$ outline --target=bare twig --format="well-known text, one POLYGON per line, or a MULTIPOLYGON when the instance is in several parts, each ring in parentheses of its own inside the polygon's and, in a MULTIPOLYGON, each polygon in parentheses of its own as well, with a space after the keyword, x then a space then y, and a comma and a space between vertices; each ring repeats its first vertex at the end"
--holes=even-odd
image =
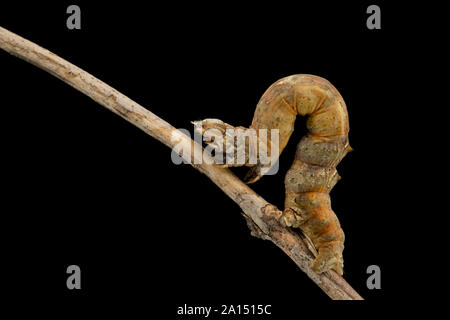
MULTIPOLYGON (((5 29, 0 27, 0 48, 50 73, 90 97, 97 102, 128 121, 164 144, 171 148, 177 145, 202 153, 202 147, 166 122, 124 95, 81 69, 43 48, 5 29)), ((310 265, 314 257, 298 234, 282 224, 278 218, 281 213, 277 208, 271 205, 246 185, 229 170, 225 168, 206 164, 204 160, 202 164, 192 164, 195 168, 206 175, 233 200, 240 206, 254 235, 270 240, 282 250, 329 296, 333 299, 342 300, 362 300, 361 296, 342 278, 333 271, 328 271, 320 275, 311 270, 310 265)), ((194 163, 191 159, 185 159, 194 163)))

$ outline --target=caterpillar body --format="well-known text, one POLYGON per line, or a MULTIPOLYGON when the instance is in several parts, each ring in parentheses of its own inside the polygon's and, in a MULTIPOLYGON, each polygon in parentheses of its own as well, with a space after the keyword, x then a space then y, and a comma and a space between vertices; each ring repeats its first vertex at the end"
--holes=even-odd
MULTIPOLYGON (((315 272, 320 273, 332 269, 342 276, 343 264, 344 234, 338 219, 332 209, 329 193, 340 178, 335 167, 351 149, 348 143, 349 126, 347 109, 343 99, 335 87, 325 79, 312 75, 300 74, 282 78, 270 86, 258 102, 250 128, 237 127, 243 132, 249 129, 255 129, 257 134, 260 129, 279 129, 279 140, 278 157, 286 145, 294 129, 294 123, 297 115, 308 116, 306 124, 308 132, 298 144, 294 160, 285 177, 285 208, 283 212, 283 218, 287 226, 298 228, 310 238, 318 253, 311 267, 315 272)), ((211 141, 206 134, 208 129, 217 129, 226 134, 226 129, 237 129, 217 119, 206 119, 195 123, 195 130, 200 131, 207 143, 216 144, 215 148, 221 148, 216 141, 211 141)), ((245 179, 247 183, 252 183, 260 179, 267 165, 260 162, 250 164, 246 160, 246 164, 250 169, 245 179)))

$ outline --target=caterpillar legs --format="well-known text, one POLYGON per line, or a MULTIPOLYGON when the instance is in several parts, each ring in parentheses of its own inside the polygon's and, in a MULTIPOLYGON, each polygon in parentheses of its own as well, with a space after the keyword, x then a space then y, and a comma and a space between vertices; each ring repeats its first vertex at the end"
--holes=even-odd
POLYGON ((311 266, 312 269, 317 273, 321 273, 331 269, 335 271, 341 276, 343 273, 343 260, 342 253, 344 246, 344 235, 341 228, 328 230, 326 229, 319 235, 312 235, 312 239, 308 236, 311 225, 317 225, 316 219, 309 219, 306 214, 297 208, 286 208, 283 212, 282 219, 286 226, 301 229, 303 238, 313 254, 317 255, 311 266))

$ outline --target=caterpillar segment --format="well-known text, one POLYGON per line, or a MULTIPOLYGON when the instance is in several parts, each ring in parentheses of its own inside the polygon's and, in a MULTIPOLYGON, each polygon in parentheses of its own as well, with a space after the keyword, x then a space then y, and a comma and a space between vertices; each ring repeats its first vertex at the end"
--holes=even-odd
MULTIPOLYGON (((256 153, 256 148, 265 146, 269 155, 274 151, 269 143, 250 144, 248 138, 244 144, 235 143, 244 135, 248 135, 250 129, 258 136, 261 129, 267 129, 267 139, 263 142, 270 141, 271 129, 279 129, 279 143, 276 158, 281 154, 293 132, 295 120, 298 115, 308 117, 306 124, 308 132, 298 143, 294 160, 285 177, 285 207, 282 218, 287 226, 300 229, 312 242, 318 253, 311 267, 318 274, 332 269, 342 276, 343 272, 343 253, 345 236, 338 219, 332 209, 329 193, 340 178, 335 167, 351 149, 348 143, 349 122, 345 102, 337 90, 326 80, 317 76, 300 74, 282 78, 270 86, 263 95, 257 105, 252 123, 249 128, 234 127, 217 119, 206 119, 195 123, 195 129, 198 133, 206 134, 206 143, 214 145, 215 150, 223 150, 225 154, 235 151, 239 148, 245 148, 247 154, 256 153), (209 129, 215 129, 224 134, 225 139, 215 141, 208 136, 209 129), (226 132, 241 132, 231 135, 226 132)), ((245 162, 226 166, 244 165, 251 168, 244 179, 246 183, 252 183, 260 179, 270 164, 264 163, 258 158, 256 162, 249 163, 250 156, 246 155, 245 162)))

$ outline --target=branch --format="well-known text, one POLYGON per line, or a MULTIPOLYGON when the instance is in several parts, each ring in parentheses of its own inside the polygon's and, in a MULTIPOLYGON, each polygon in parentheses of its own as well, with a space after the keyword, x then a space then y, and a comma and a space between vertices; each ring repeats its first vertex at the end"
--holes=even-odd
MULTIPOLYGON (((50 73, 91 98, 95 101, 131 123, 170 148, 176 145, 193 150, 192 154, 202 154, 203 150, 201 146, 160 118, 140 105, 93 76, 49 51, 5 29, 0 27, 0 48, 50 73)), ((362 300, 361 296, 342 278, 333 271, 329 271, 317 275, 310 267, 314 257, 299 234, 282 224, 278 218, 282 212, 266 201, 246 185, 228 169, 206 164, 206 162, 213 163, 212 159, 205 159, 202 164, 194 164, 193 159, 187 159, 188 155, 183 155, 194 167, 207 176, 233 200, 240 206, 254 235, 271 241, 287 254, 298 266, 309 277, 330 297, 337 300, 362 300)))

